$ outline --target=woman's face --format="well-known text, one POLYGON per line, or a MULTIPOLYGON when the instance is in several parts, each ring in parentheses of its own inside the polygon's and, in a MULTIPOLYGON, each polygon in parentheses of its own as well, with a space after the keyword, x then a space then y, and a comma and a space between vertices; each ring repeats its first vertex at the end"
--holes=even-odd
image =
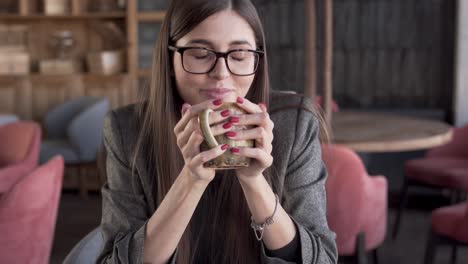
MULTIPOLYGON (((173 61, 175 78, 177 89, 182 99, 186 102, 192 105, 200 103, 204 101, 222 98, 225 101, 235 102, 238 96, 245 97, 253 81, 255 75, 243 76, 233 75, 228 69, 224 58, 219 58, 216 63, 212 71, 204 74, 193 74, 185 71, 182 66, 181 55, 179 52, 175 52, 173 61)), ((174 46, 181 47, 202 47, 212 49, 219 52, 226 52, 235 49, 247 49, 256 50, 256 45, 254 32, 248 23, 240 16, 235 12, 231 10, 227 10, 215 14, 209 17, 199 24, 190 32, 176 42, 174 46)))

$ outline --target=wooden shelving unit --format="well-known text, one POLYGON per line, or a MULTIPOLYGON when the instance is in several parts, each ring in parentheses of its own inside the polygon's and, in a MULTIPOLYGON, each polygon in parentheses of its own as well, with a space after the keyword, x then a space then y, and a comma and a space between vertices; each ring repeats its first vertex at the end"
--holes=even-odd
MULTIPOLYGON (((131 19, 135 21, 129 24, 130 28, 129 32, 132 32, 133 39, 132 37, 131 43, 138 43, 138 25, 141 23, 161 23, 164 19, 165 15, 165 11, 138 11, 138 6, 137 0, 129 0, 128 4, 128 8, 129 12, 133 15, 131 19)), ((143 82, 147 82, 151 75, 151 68, 140 68, 138 60, 138 45, 134 45, 134 48, 130 54, 129 52, 129 58, 130 64, 136 67, 133 69, 136 76, 136 83, 137 87, 141 86, 143 82)))
MULTIPOLYGON (((33 120, 41 122, 46 113, 55 106, 73 98, 85 95, 94 96, 103 96, 108 98, 113 108, 135 102, 138 88, 150 75, 150 68, 140 69, 138 58, 138 32, 140 23, 161 23, 165 15, 164 11, 138 11, 137 0, 127 0, 125 9, 108 12, 93 12, 88 8, 88 4, 97 0, 71 0, 70 14, 52 15, 44 14, 40 5, 44 0, 19 0, 16 11, 6 14, 0 14, 0 25, 22 25, 28 28, 28 45, 26 49, 30 57, 31 72, 23 75, 0 75, 0 113, 12 113, 25 120, 33 120), (83 64, 86 54, 91 51, 106 50, 106 40, 94 26, 100 22, 113 22, 125 35, 124 47, 126 54, 125 68, 123 72, 109 75, 91 73, 85 67, 83 72, 71 74, 41 74, 38 70, 38 61, 50 58, 54 55, 49 46, 50 35, 55 31, 68 30, 72 32, 77 43, 72 52, 72 56, 80 59, 83 64)), ((76 171, 68 167, 66 171, 68 176, 64 178, 63 187, 67 189, 76 188, 79 184, 76 171)), ((93 182, 97 179, 91 171, 87 178, 87 184, 89 189, 99 190, 100 184, 93 182)))
POLYGON ((149 77, 151 73, 151 69, 149 68, 143 68, 139 69, 138 73, 139 77, 149 77))
POLYGON ((146 12, 139 12, 137 16, 138 21, 141 22, 161 22, 164 18, 165 14, 166 13, 162 11, 158 11, 152 12, 144 11, 146 12))
POLYGON ((104 13, 83 13, 79 14, 59 15, 32 14, 28 15, 14 14, 4 14, 0 15, 0 20, 13 20, 11 21, 18 20, 53 20, 58 19, 65 20, 88 19, 105 19, 122 18, 126 18, 126 12, 106 12, 104 13))
POLYGON ((21 119, 42 121, 43 115, 50 109, 59 104, 74 97, 85 95, 97 95, 111 97, 111 104, 113 108, 135 102, 139 83, 143 78, 147 79, 150 75, 150 69, 140 69, 138 59, 138 27, 140 23, 154 23, 163 22, 165 11, 138 11, 138 0, 128 0, 124 9, 108 12, 91 12, 87 5, 94 0, 71 0, 69 14, 53 15, 44 14, 41 7, 42 0, 19 0, 17 10, 9 14, 0 14, 0 24, 7 25, 24 25, 28 27, 28 52, 31 58, 31 73, 23 75, 0 75, 0 112, 17 114, 21 119), (86 71, 74 74, 64 75, 44 75, 38 72, 38 61, 42 59, 51 58, 53 54, 49 47, 48 38, 52 32, 60 30, 71 30, 76 41, 76 46, 73 50, 72 55, 84 63, 86 52, 104 50, 106 40, 94 29, 94 23, 100 21, 113 22, 124 32, 126 40, 126 62, 124 72, 111 75, 92 74, 86 71))

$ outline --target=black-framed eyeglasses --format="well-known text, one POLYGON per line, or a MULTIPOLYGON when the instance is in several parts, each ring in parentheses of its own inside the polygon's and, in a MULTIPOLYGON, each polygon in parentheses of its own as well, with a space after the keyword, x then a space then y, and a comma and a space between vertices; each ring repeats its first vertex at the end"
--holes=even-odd
POLYGON ((239 76, 246 76, 254 74, 257 71, 260 59, 264 54, 264 52, 259 50, 241 49, 237 49, 224 52, 220 52, 210 49, 202 47, 181 47, 169 46, 169 50, 181 53, 182 66, 185 71, 194 74, 205 74, 211 72, 215 67, 219 58, 224 58, 227 67, 230 73, 239 76))

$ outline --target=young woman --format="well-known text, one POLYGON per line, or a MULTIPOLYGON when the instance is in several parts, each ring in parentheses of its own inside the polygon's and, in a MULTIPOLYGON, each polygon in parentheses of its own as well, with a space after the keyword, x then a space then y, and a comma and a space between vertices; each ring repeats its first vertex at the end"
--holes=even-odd
POLYGON ((329 230, 326 219, 325 169, 321 159, 318 121, 309 100, 300 96, 270 92, 264 34, 257 12, 249 0, 173 0, 166 14, 154 53, 150 91, 141 103, 112 111, 106 118, 104 126, 104 141, 107 153, 106 170, 108 180, 102 191, 103 205, 102 227, 105 244, 99 259, 102 263, 336 263, 337 256, 334 233, 329 230), (205 151, 199 151, 203 138, 197 121, 198 113, 207 108, 214 109, 209 118, 211 124, 224 120, 221 125, 211 126, 215 135, 226 133, 236 140, 255 139, 255 148, 234 148, 224 145, 205 151), (252 158, 250 167, 224 171, 205 168, 203 164, 227 151, 252 158), (236 102, 248 114, 232 117, 230 112, 216 110, 224 102, 236 102), (232 133, 232 128, 237 125, 251 125, 255 128, 232 133))

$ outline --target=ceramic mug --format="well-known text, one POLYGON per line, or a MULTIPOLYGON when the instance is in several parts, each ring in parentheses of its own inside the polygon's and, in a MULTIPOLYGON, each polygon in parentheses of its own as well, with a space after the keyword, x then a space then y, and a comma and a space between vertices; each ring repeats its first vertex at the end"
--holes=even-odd
MULTIPOLYGON (((205 140, 200 147, 200 151, 205 151, 223 144, 228 144, 229 147, 249 147, 251 148, 255 146, 255 142, 253 139, 245 140, 235 140, 228 137, 224 134, 213 136, 209 122, 209 113, 214 111, 211 109, 206 109, 199 113, 198 120, 201 131, 205 140)), ((205 163, 203 167, 218 169, 216 170, 234 169, 242 167, 248 167, 250 164, 250 158, 234 154, 229 151, 225 151, 222 155, 205 163)), ((248 113, 235 103, 228 102, 223 104, 215 110, 224 110, 229 109, 231 113, 231 117, 248 113)), ((233 125, 231 131, 238 131, 252 128, 252 126, 238 125, 233 125)), ((214 126, 224 122, 230 117, 217 123, 211 124, 214 126)))

